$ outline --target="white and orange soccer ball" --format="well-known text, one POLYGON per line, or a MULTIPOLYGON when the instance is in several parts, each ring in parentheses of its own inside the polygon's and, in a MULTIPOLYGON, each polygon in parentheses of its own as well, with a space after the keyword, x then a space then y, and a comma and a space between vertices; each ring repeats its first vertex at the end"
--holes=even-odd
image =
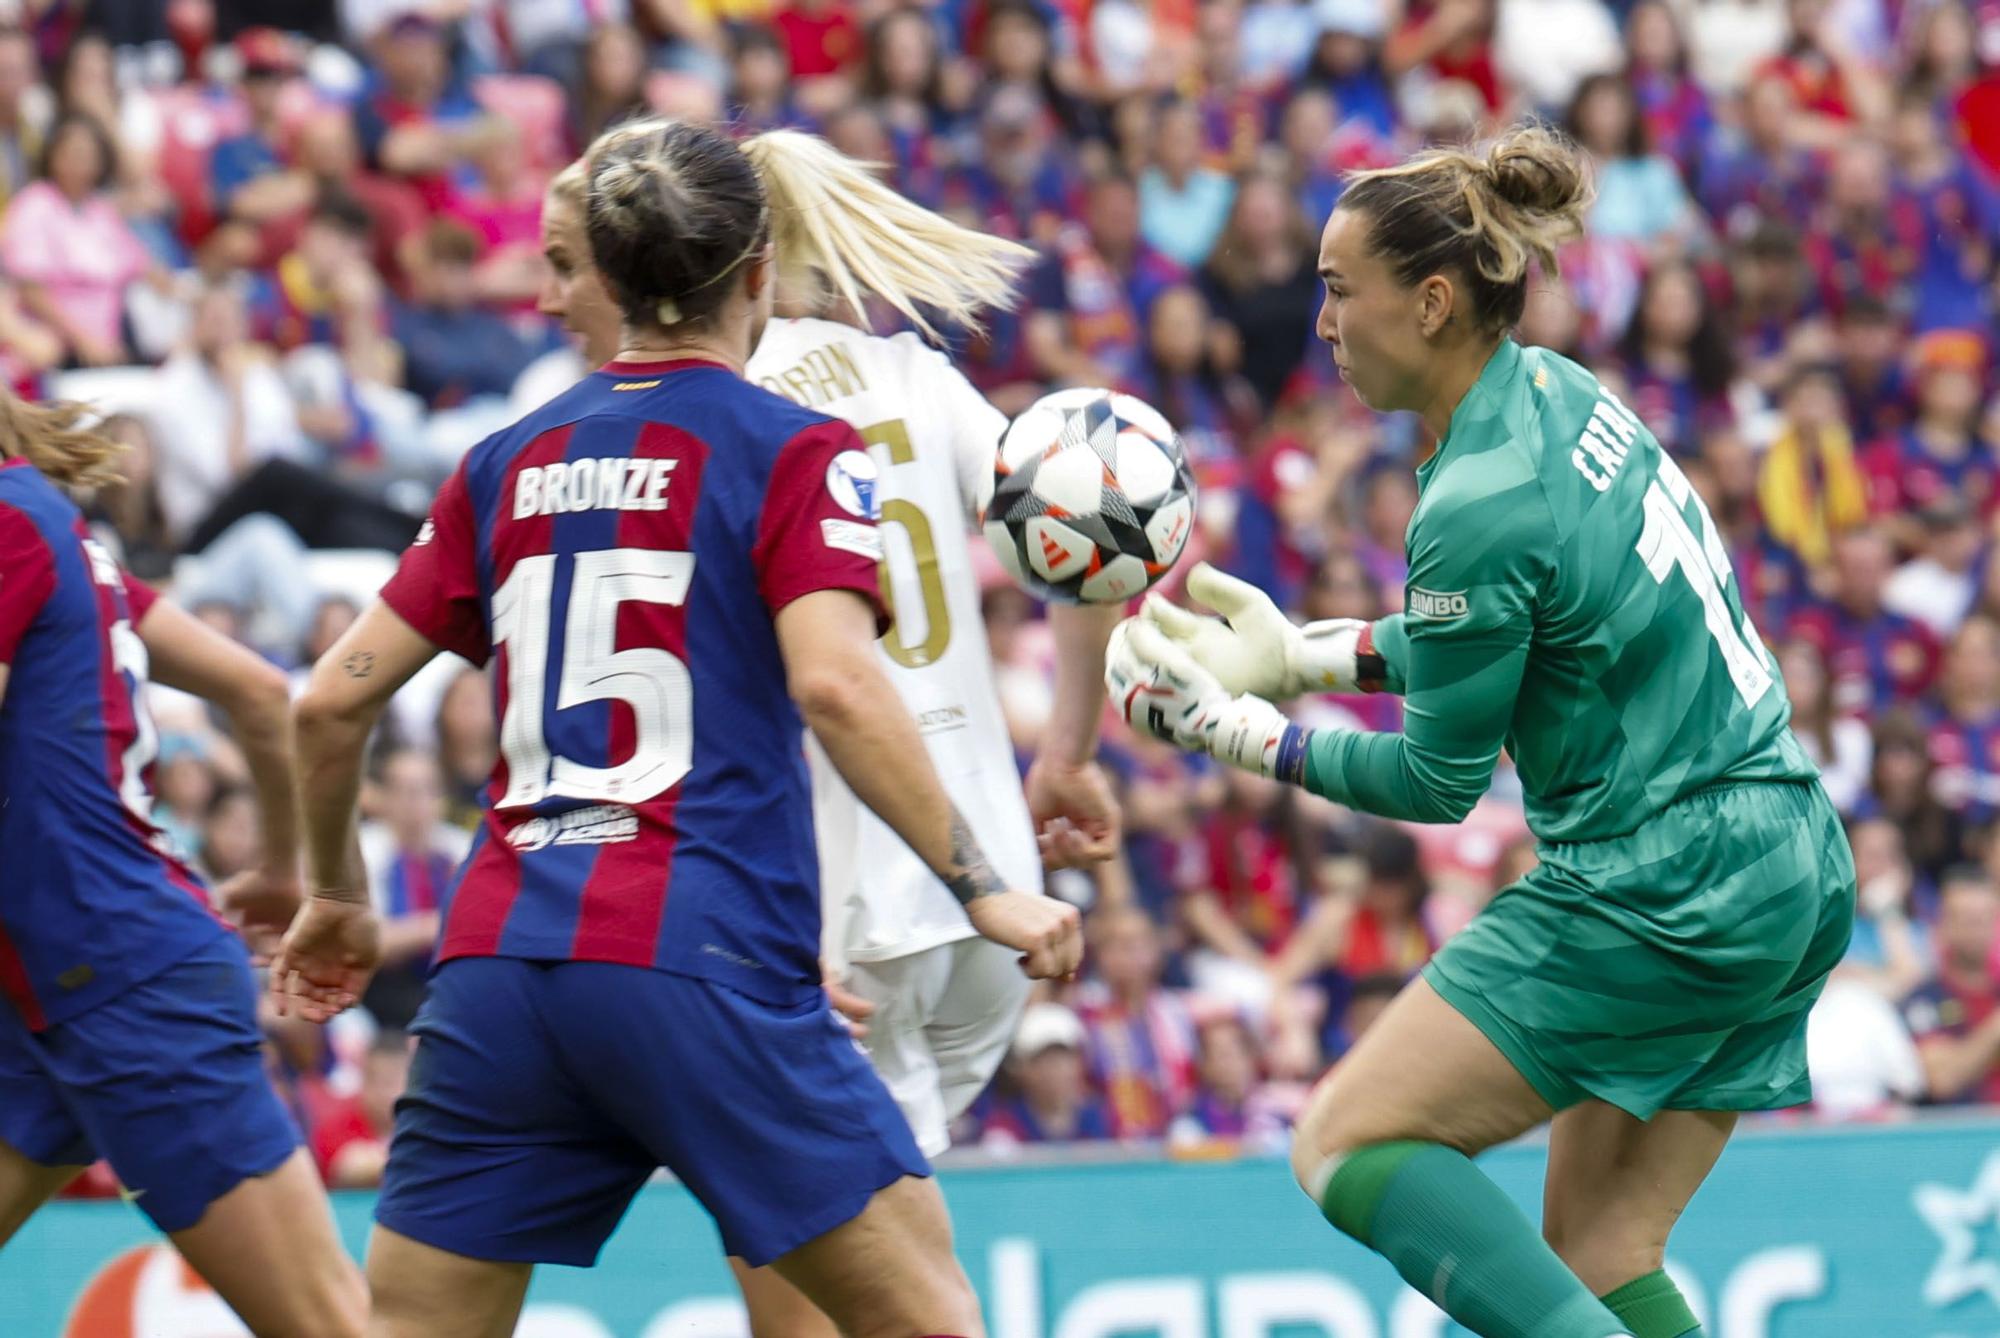
POLYGON ((1134 397, 1099 389, 1062 390, 1038 400, 1013 421, 999 443, 994 494, 984 516, 984 535, 1003 566, 1022 587, 1038 597, 1069 603, 1123 603, 1137 596, 1166 575, 1181 556, 1194 529, 1195 488, 1186 454, 1177 433, 1155 409, 1134 397))

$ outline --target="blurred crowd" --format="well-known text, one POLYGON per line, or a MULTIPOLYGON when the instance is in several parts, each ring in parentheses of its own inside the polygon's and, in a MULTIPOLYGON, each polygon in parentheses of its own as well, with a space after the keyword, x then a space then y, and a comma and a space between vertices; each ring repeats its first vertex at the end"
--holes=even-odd
MULTIPOLYGON (((810 130, 884 169, 908 197, 1038 248, 1017 309, 950 338, 956 362, 1009 413, 1059 384, 1113 385, 1150 399, 1180 428, 1202 484, 1198 553, 1258 582, 1301 617, 1370 617, 1399 608, 1421 427, 1359 407, 1314 341, 1316 235, 1349 170, 1535 114, 1569 130, 1595 164, 1599 197, 1561 275, 1538 280, 1520 336, 1590 364, 1652 427, 1708 503, 1752 612, 1783 667, 1800 732, 1854 830, 1862 915, 1851 956, 1813 1023, 1820 1110, 1841 1117, 2000 1097, 2000 326, 2000 2, 1955 0, 75 0, 0 0, 0 377, 25 394, 92 399, 132 449, 126 482, 91 503, 97 527, 134 570, 283 665, 306 666, 355 616, 464 449, 580 376, 579 355, 538 310, 542 187, 599 130, 644 112, 810 130)), ((1087 979, 1031 1006, 1003 1076, 960 1132, 987 1145, 1135 1138, 1264 1146, 1279 1140, 1302 1093, 1441 943, 1535 859, 1508 767, 1466 825, 1404 831, 1108 730, 1105 757, 1122 787, 1128 835, 1121 861, 1055 885, 1090 909, 1087 979)), ((392 958, 361 1013, 327 1034, 272 1019, 271 1060, 337 1183, 372 1180, 446 886, 495 746, 484 678, 443 661, 399 699, 366 788, 368 858, 392 958)), ((252 857, 255 820, 232 743, 198 704, 160 692, 159 820, 216 877, 252 857)), ((984 605, 1017 747, 1030 756, 1049 703, 1049 640, 1037 608, 992 569, 984 605)), ((1376 696, 1303 702, 1309 723, 1397 728, 1399 702, 1376 696)))

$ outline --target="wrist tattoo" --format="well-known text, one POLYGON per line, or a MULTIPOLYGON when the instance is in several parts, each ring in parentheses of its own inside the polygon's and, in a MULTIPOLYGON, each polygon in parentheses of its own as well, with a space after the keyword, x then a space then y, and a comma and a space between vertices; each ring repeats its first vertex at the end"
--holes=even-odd
POLYGON ((364 679, 371 675, 374 667, 376 656, 373 651, 356 651, 347 656, 342 662, 342 667, 349 677, 357 679, 364 679))
POLYGON ((1005 885, 995 872, 963 816, 954 807, 951 826, 951 871, 940 875, 942 881, 963 906, 979 898, 1005 891, 1005 885))

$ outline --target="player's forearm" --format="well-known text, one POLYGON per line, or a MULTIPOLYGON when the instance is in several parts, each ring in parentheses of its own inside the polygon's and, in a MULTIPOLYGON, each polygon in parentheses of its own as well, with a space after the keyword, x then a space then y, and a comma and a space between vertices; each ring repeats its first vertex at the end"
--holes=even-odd
POLYGON ((1116 606, 1058 606, 1051 607, 1049 615, 1056 651, 1054 702, 1041 742, 1039 756, 1061 765, 1080 766, 1095 757, 1105 698, 1104 677, 1106 644, 1124 609, 1116 606))
POLYGON ((267 874, 292 886, 299 875, 300 840, 298 799, 294 785, 294 763, 289 696, 280 679, 274 692, 266 688, 228 706, 226 712, 249 773, 259 820, 262 866, 267 874))
POLYGON ((314 896, 366 903, 367 894, 358 854, 357 815, 365 749, 374 722, 316 700, 310 694, 301 701, 294 717, 305 856, 309 891, 314 896))
POLYGON ((1405 735, 1326 729, 1316 731, 1307 739, 1302 784, 1309 792, 1381 817, 1410 822, 1445 824, 1463 821, 1490 783, 1492 761, 1489 757, 1483 768, 1446 762, 1414 749, 1405 735))

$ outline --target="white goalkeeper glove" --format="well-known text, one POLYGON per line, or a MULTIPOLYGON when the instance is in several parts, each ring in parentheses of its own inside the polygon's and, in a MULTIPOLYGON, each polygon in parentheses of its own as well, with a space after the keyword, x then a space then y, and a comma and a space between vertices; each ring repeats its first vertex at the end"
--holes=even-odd
POLYGON ((1115 627, 1106 652, 1106 685, 1115 706, 1134 731, 1174 743, 1185 750, 1207 752, 1217 760, 1269 777, 1295 782, 1302 780, 1307 732, 1292 723, 1270 703, 1254 695, 1230 695, 1218 680, 1148 620, 1131 617, 1115 627))
POLYGON ((1303 694, 1372 692, 1382 690, 1387 668, 1373 646, 1371 624, 1361 620, 1335 619, 1295 626, 1261 589, 1201 562, 1189 573, 1188 594, 1221 614, 1221 618, 1201 616, 1156 596, 1147 598, 1141 614, 1214 676, 1228 694, 1248 693, 1271 700, 1287 700, 1303 694))

